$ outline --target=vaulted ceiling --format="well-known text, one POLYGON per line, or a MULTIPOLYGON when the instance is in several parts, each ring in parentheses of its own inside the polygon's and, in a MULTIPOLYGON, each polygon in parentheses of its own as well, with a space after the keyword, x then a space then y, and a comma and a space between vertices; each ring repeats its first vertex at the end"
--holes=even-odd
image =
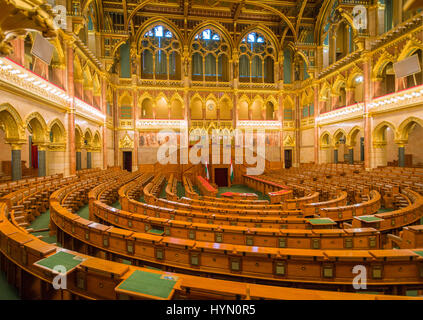
POLYGON ((267 26, 281 41, 291 41, 295 42, 304 40, 307 34, 314 34, 317 21, 327 9, 334 0, 103 0, 98 6, 98 16, 102 20, 99 25, 101 29, 113 32, 127 32, 134 35, 140 26, 149 19, 160 17, 170 20, 184 32, 189 33, 199 24, 208 21, 218 22, 230 33, 235 36, 241 34, 243 30, 252 25, 267 26))

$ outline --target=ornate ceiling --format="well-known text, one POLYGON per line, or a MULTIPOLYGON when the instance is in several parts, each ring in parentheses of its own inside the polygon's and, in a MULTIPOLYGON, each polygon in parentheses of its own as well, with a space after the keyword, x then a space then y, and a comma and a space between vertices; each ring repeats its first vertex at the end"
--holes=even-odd
POLYGON ((253 25, 267 26, 282 41, 303 42, 309 33, 313 34, 318 20, 334 0, 196 0, 104 0, 97 4, 98 30, 106 31, 114 33, 124 33, 135 34, 138 28, 148 19, 160 17, 170 20, 184 32, 188 33, 205 21, 212 21, 220 23, 234 36, 240 35, 244 29, 253 25))

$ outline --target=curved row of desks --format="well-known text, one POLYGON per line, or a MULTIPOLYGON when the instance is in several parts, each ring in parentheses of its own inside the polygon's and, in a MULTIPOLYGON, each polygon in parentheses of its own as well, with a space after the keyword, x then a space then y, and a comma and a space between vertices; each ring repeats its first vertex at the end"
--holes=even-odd
POLYGON ((58 237, 64 240, 66 236, 90 246, 133 261, 148 261, 180 270, 186 270, 247 278, 289 282, 304 282, 313 283, 343 285, 350 284, 355 276, 351 271, 355 265, 360 264, 366 267, 370 275, 368 286, 401 284, 414 287, 422 285, 423 267, 422 249, 380 250, 318 250, 270 248, 227 244, 202 241, 185 240, 145 233, 139 233, 114 227, 109 227, 93 222, 84 219, 67 211, 53 198, 51 202, 51 219, 57 227, 58 237))
MULTIPOLYGON (((110 259, 120 261, 119 254, 113 253, 122 240, 122 231, 119 239, 108 238, 105 242, 103 237, 98 241, 99 245, 91 246, 91 234, 87 237, 90 241, 84 242, 86 233, 81 230, 69 228, 66 238, 63 232, 57 232, 61 242, 77 247, 77 251, 66 250, 46 243, 12 225, 8 219, 9 211, 6 204, 0 204, 0 247, 2 266, 6 264, 8 272, 17 275, 14 284, 18 286, 24 297, 31 298, 37 297, 47 299, 72 299, 76 298, 89 299, 151 298, 156 299, 200 299, 204 298, 227 299, 379 299, 408 299, 409 297, 361 294, 287 288, 256 284, 215 279, 195 276, 179 273, 170 273, 106 260, 82 253, 90 251, 96 255, 101 256, 105 255, 110 259), (153 278, 160 278, 164 275, 175 284, 169 292, 161 292, 154 295, 150 292, 140 289, 127 290, 129 286, 141 276, 147 276, 153 278), (78 262, 67 271, 68 279, 68 286, 66 290, 51 290, 51 283, 56 275, 48 265, 59 258, 69 262, 70 257, 78 262)), ((389 293, 404 294, 404 290, 417 286, 409 283, 405 286, 401 285, 394 285, 391 290, 384 290, 389 293)), ((74 222, 84 226, 82 218, 70 213, 67 209, 60 206, 61 215, 66 213, 75 218, 74 222)), ((68 191, 77 189, 77 184, 72 187, 66 187, 56 194, 61 193, 64 199, 68 191)), ((87 226, 94 229, 101 226, 91 221, 87 226)), ((376 266, 378 261, 374 261, 375 275, 379 275, 376 266)), ((143 251, 142 247, 132 246, 137 251, 143 251)), ((313 263, 307 263, 303 266, 312 268, 313 263)), ((117 228, 103 226, 103 228, 115 229, 118 235, 117 228)), ((52 201, 55 206, 60 204, 55 201, 53 196, 52 201)), ((413 262, 419 262, 418 258, 412 257, 413 262)), ((281 271, 282 265, 276 265, 277 269, 281 271)), ((325 268, 327 276, 330 269, 325 268)), ((378 256, 376 250, 372 256, 378 256)), ((289 265, 288 272, 294 265, 289 265)), ((306 257, 310 257, 307 253, 303 252, 306 257)), ((237 253, 231 252, 237 258, 237 253)), ((400 265, 403 259, 398 259, 400 265)), ((165 252, 166 256, 172 252, 165 252)), ((236 260, 233 266, 237 267, 236 260)), ((95 230, 92 237, 95 238, 95 230)))

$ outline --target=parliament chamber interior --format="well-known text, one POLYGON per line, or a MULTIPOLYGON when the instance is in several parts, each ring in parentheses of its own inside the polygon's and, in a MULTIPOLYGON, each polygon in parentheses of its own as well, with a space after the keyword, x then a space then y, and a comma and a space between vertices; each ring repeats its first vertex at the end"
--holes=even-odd
POLYGON ((423 48, 423 3, 416 0, 201 0, 0 0, 0 299, 11 300, 212 300, 423 300, 423 48))

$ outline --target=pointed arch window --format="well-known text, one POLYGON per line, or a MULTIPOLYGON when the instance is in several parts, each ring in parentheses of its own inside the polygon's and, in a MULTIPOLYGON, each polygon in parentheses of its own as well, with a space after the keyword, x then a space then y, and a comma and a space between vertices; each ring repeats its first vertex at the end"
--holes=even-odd
POLYGON ((194 38, 194 40, 191 46, 192 66, 192 79, 195 81, 203 81, 224 82, 229 81, 228 73, 229 65, 228 63, 229 59, 229 45, 221 34, 212 28, 208 28, 199 32, 194 38))
POLYGON ((141 77, 144 79, 171 80, 181 80, 181 46, 179 41, 173 32, 165 26, 160 24, 151 26, 144 34, 144 36, 140 39, 139 46, 141 54, 141 77))
POLYGON ((251 32, 242 39, 239 49, 240 53, 239 68, 239 72, 240 82, 265 83, 274 83, 274 65, 276 52, 273 45, 264 35, 259 32, 251 32))

